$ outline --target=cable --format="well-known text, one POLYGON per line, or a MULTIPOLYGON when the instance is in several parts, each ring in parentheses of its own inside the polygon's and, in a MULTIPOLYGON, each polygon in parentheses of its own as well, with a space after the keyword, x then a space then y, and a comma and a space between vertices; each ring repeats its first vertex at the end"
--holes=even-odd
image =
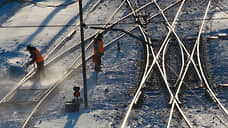
MULTIPOLYGON (((204 19, 198 18, 200 19, 191 19, 181 20, 177 20, 176 23, 180 22, 184 22, 197 21, 201 21, 204 19)), ((205 19, 206 21, 210 21, 215 20, 213 21, 218 20, 227 20, 228 18, 228 17, 224 17, 226 18, 209 18, 205 19)), ((167 22, 164 20, 158 20, 160 21, 152 22, 153 21, 146 22, 146 24, 151 23, 156 23, 167 22)), ((121 23, 116 23, 119 24, 139 24, 135 22, 124 22, 126 23, 123 22, 121 23)), ((103 25, 101 24, 86 24, 89 25, 103 25)), ((167 20, 170 22, 171 22, 173 21, 167 20)), ((111 22, 110 24, 112 24, 111 22)))
POLYGON ((61 27, 67 27, 80 26, 78 25, 72 24, 69 24, 65 25, 28 25, 14 26, 0 26, 0 28, 26 28, 39 27, 50 27, 54 28, 61 27))
POLYGON ((65 4, 55 5, 42 4, 40 3, 34 2, 31 0, 15 0, 17 1, 21 2, 20 1, 24 3, 30 3, 38 7, 55 7, 53 8, 59 7, 68 6, 73 4, 77 2, 77 0, 76 1, 72 1, 68 3, 65 4))
MULTIPOLYGON (((24 28, 39 27, 53 27, 51 28, 58 27, 67 27, 76 26, 74 25, 76 24, 71 24, 63 25, 59 24, 61 25, 24 25, 18 26, 20 25, 16 26, 18 25, 14 26, 0 26, 0 28, 24 28)), ((189 19, 185 20, 178 20, 175 22, 182 22, 197 21, 202 21, 203 19, 194 19, 190 20, 192 19, 189 19)), ((205 19, 205 20, 209 21, 214 20, 227 20, 228 18, 228 17, 226 18, 219 18, 205 19)), ((86 26, 94 26, 105 25, 107 24, 101 23, 99 24, 86 24, 86 26)), ((123 23, 115 23, 118 24, 138 24, 135 22, 125 22, 127 23, 121 22, 123 23)), ((147 24, 150 23, 157 23, 166 22, 163 20, 159 20, 161 21, 151 22, 147 22, 147 24)), ((113 25, 113 23, 109 23, 106 25, 113 25)), ((79 25, 75 25, 77 26, 79 26, 79 25)))

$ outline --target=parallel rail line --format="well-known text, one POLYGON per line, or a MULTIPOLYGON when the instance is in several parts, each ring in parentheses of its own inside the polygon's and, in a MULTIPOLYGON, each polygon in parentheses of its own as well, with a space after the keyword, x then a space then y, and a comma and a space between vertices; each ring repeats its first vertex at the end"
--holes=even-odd
MULTIPOLYGON (((35 106, 33 110, 29 115, 28 117, 23 124, 22 128, 25 128, 28 124, 34 114, 36 113, 40 106, 54 90, 57 87, 70 75, 74 72, 74 70, 78 68, 81 64, 82 63, 80 63, 76 65, 76 62, 78 62, 80 57, 81 57, 81 53, 74 61, 68 70, 64 72, 64 76, 49 88, 46 91, 42 97, 38 102, 36 106, 35 106)), ((126 33, 122 34, 117 37, 109 42, 105 44, 104 48, 108 47, 110 45, 114 42, 119 39, 125 35, 127 34, 124 34, 126 33)), ((61 54, 49 62, 50 63, 58 58, 67 52, 71 51, 73 49, 79 45, 75 45, 77 46, 74 46, 63 52, 63 54, 61 54)), ((108 25, 108 23, 119 9, 120 9, 120 7, 122 7, 124 2, 122 2, 122 5, 121 3, 119 8, 116 9, 116 10, 110 18, 107 23, 108 25)), ((91 41, 87 46, 85 49, 85 50, 89 50, 87 49, 92 45, 93 41, 91 41)), ((92 38, 96 35, 97 35, 98 32, 96 33, 87 39, 88 40, 92 38)), ((86 56, 86 60, 91 59, 92 57, 92 55, 91 55, 87 57, 86 56)), ((115 22, 117 23, 122 20, 125 19, 123 18, 117 21, 115 22)), ((134 28, 129 30, 130 31, 134 30, 134 28)), ((126 18, 128 17, 124 17, 126 18)), ((113 25, 115 25, 114 23, 113 25)), ((105 26, 107 26, 106 24, 105 26)), ((103 30, 102 32, 104 32, 103 30)), ((74 33, 73 31, 72 33, 74 33)))
MULTIPOLYGON (((183 7, 185 0, 177 0, 172 3, 162 10, 156 0, 153 0, 140 7, 136 9, 133 8, 132 3, 128 0, 124 0, 109 18, 106 23, 103 27, 104 29, 96 32, 84 41, 90 41, 85 49, 86 51, 91 47, 93 43, 93 39, 98 33, 102 33, 118 24, 118 23, 131 16, 138 17, 135 22, 140 22, 135 26, 133 26, 125 32, 131 32, 139 27, 139 29, 144 39, 143 43, 146 47, 146 62, 145 67, 143 71, 142 76, 137 89, 133 98, 127 109, 127 111, 121 124, 121 128, 125 128, 134 105, 138 102, 139 98, 143 92, 141 91, 144 87, 145 83, 151 75, 153 68, 157 66, 168 91, 170 96, 169 104, 172 104, 168 121, 167 128, 169 128, 171 123, 172 118, 175 106, 176 106, 178 110, 190 128, 194 127, 185 115, 180 106, 181 103, 178 97, 179 92, 181 87, 184 82, 183 80, 189 67, 190 63, 192 63, 197 74, 201 82, 203 82, 206 86, 207 91, 217 104, 219 108, 221 108, 227 117, 228 116, 228 112, 218 99, 215 94, 210 87, 206 77, 203 70, 200 58, 200 39, 209 8, 212 0, 209 0, 197 38, 195 42, 194 47, 191 53, 186 49, 183 42, 175 31, 176 23, 183 7), (181 67, 179 75, 177 80, 175 84, 178 87, 175 93, 170 89, 170 83, 168 82, 167 75, 165 60, 165 56, 170 39, 171 32, 177 40, 179 47, 181 51, 181 67), (152 40, 147 33, 147 29, 141 25, 150 23, 150 20, 159 15, 161 15, 165 22, 167 26, 168 33, 164 39, 160 48, 156 55, 152 46, 152 40), (140 13, 141 10, 147 7, 153 4, 159 9, 159 13, 155 14, 144 21, 137 13, 140 13), (132 12, 130 13, 111 24, 108 24, 111 20, 119 10, 123 7, 125 3, 128 5, 132 12), (172 7, 180 3, 181 2, 172 24, 169 23, 169 21, 164 13, 166 11, 172 7), (198 64, 197 66, 196 61, 192 58, 196 51, 198 64), (162 67, 159 63, 159 58, 162 53, 162 67), (186 54, 188 58, 186 61, 183 54, 186 54)), ((67 78, 81 65, 81 62, 78 64, 81 54, 74 59, 71 65, 64 73, 63 77, 57 81, 52 85, 46 89, 40 98, 34 102, 28 102, 28 104, 35 104, 35 106, 29 115, 23 123, 22 128, 27 127, 31 119, 45 100, 47 100, 48 96, 67 78)), ((35 69, 33 68, 30 72, 25 75, 12 90, 7 93, 4 98, 1 99, 0 104, 7 103, 7 100, 10 99, 15 91, 21 87, 25 82, 31 78, 34 74, 35 69)), ((73 37, 76 32, 75 28, 62 40, 54 47, 49 51, 45 57, 45 61, 46 60, 59 49, 69 40, 73 37)), ((80 43, 78 43, 59 54, 45 64, 47 66, 56 61, 75 50, 79 49, 80 43)), ((123 33, 103 46, 106 48, 117 40, 121 38, 127 34, 123 33)), ((86 18, 97 6, 101 0, 100 0, 87 12, 86 18)), ((92 59, 92 55, 87 55, 86 60, 92 59)), ((20 102, 15 102, 15 104, 20 104, 20 102)), ((79 23, 75 25, 76 27, 79 23)))
MULTIPOLYGON (((226 109, 221 103, 218 99, 215 94, 210 87, 206 78, 204 74, 200 60, 200 54, 199 50, 200 38, 206 17, 211 3, 211 0, 209 0, 201 26, 193 49, 190 55, 188 51, 179 37, 176 33, 174 29, 175 29, 175 24, 180 13, 184 3, 185 3, 185 0, 182 0, 182 2, 171 25, 165 15, 163 10, 161 9, 156 0, 153 0, 154 3, 159 10, 167 25, 168 33, 163 42, 156 56, 155 55, 152 45, 150 45, 150 49, 146 46, 147 55, 146 60, 146 65, 143 72, 144 72, 138 88, 130 104, 129 103, 128 109, 121 125, 121 128, 125 128, 127 125, 127 121, 129 117, 134 105, 137 104, 139 98, 142 93, 141 89, 142 89, 155 64, 156 64, 159 70, 167 88, 170 95, 171 96, 169 104, 172 103, 170 114, 167 126, 167 128, 171 127, 170 126, 175 105, 183 117, 189 127, 192 128, 192 126, 190 122, 187 118, 179 105, 181 103, 179 100, 178 95, 187 71, 189 67, 189 64, 192 63, 194 67, 201 82, 204 82, 208 91, 210 95, 215 101, 217 103, 218 107, 222 109, 226 116, 228 116, 227 110, 226 109), (181 51, 182 64, 180 74, 179 72, 178 78, 175 84, 175 85, 179 85, 175 93, 175 96, 173 93, 170 89, 169 84, 167 80, 165 65, 165 56, 168 43, 170 39, 169 38, 171 32, 173 33, 177 40, 181 51), (159 56, 163 49, 162 66, 162 70, 158 62, 159 56), (195 60, 192 58, 196 50, 197 56, 198 68, 195 61, 195 60), (148 63, 150 59, 149 54, 153 54, 153 62, 149 65, 148 63), (187 61, 186 61, 184 59, 184 52, 186 53, 188 57, 187 61), (185 64, 185 62, 187 62, 187 65, 183 65, 185 64)), ((150 38, 139 24, 139 27, 143 36, 144 36, 145 42, 149 42, 149 44, 151 44, 150 38)), ((133 7, 131 5, 130 1, 127 1, 128 4, 134 15, 135 16, 136 16, 136 12, 135 14, 133 7)), ((225 124, 223 125, 227 127, 225 124)))

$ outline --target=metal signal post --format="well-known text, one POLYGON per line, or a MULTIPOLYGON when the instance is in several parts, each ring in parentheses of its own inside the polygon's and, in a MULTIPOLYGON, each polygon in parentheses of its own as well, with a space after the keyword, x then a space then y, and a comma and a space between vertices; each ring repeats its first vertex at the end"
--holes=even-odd
POLYGON ((83 23, 83 19, 82 4, 82 0, 79 0, 79 5, 80 21, 80 25, 81 39, 81 43, 82 59, 82 63, 83 73, 83 77, 84 93, 84 103, 86 107, 88 106, 87 93, 87 85, 86 70, 86 66, 85 57, 84 42, 84 38, 83 23))

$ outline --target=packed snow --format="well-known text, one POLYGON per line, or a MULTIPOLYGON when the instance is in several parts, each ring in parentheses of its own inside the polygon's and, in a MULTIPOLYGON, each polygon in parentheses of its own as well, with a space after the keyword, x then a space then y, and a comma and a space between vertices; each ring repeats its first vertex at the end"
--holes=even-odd
MULTIPOLYGON (((65 101, 73 100, 73 86, 77 86, 81 87, 81 98, 83 99, 84 94, 82 72, 82 67, 75 68, 73 73, 65 80, 61 83, 41 106, 30 123, 29 127, 42 128, 108 128, 119 127, 125 114, 128 105, 132 98, 131 89, 136 87, 140 78, 140 74, 143 57, 142 46, 138 40, 126 35, 105 48, 105 53, 102 59, 101 72, 94 72, 94 64, 91 59, 86 60, 88 95, 88 108, 82 102, 79 112, 66 113, 64 106, 65 101), (120 42, 120 50, 118 50, 117 42, 120 42)), ((8 2, 1 0, 0 5, 0 77, 0 98, 2 98, 12 89, 16 86, 18 82, 33 66, 26 68, 23 66, 29 60, 29 54, 26 50, 26 45, 31 45, 39 48, 44 57, 54 47, 70 32, 75 29, 77 33, 46 60, 48 62, 55 57, 59 55, 69 48, 80 43, 80 35, 79 26, 72 26, 79 23, 79 11, 77 2, 68 6, 58 7, 42 7, 29 3, 25 3, 21 1, 12 1, 8 2), (55 27, 47 27, 47 26, 58 25, 55 27), (1 27, 3 26, 15 26, 13 27, 1 27)), ((139 127, 153 128, 166 127, 170 109, 168 105, 168 94, 163 87, 156 86, 149 92, 145 92, 144 96, 145 102, 133 111, 129 120, 129 127, 139 127)), ((199 100, 189 91, 182 91, 186 95, 180 100, 183 100, 183 109, 194 126, 199 127, 225 127, 224 124, 227 119, 211 100, 205 96, 203 90, 199 90, 195 89, 194 91, 201 97, 207 107, 203 106, 199 100), (225 120, 223 123, 215 117, 216 115, 225 120)), ((227 84, 228 69, 227 52, 228 43, 226 39, 208 41, 207 45, 207 59, 211 63, 210 72, 214 77, 214 84, 227 84)), ((62 57, 46 68, 46 77, 43 81, 37 82, 32 79, 23 84, 24 89, 32 88, 41 90, 47 88, 63 77, 64 72, 68 70, 74 59, 82 53, 79 47, 75 50, 62 57)), ((101 25, 105 24, 116 9, 118 8, 122 1, 102 0, 95 8, 91 10, 96 1, 90 0, 83 0, 84 19, 86 24, 91 25, 101 25)), ((21 124, 34 106, 32 105, 18 105, 4 104, 0 109, 0 127, 7 128, 21 127, 21 124)), ((227 19, 219 20, 207 21, 204 33, 206 35, 215 35, 219 33, 224 33, 228 34, 227 27, 228 29, 227 19)), ((191 7, 192 2, 187 3, 186 9, 182 14, 181 18, 201 18, 205 7, 205 1, 201 1, 199 9, 191 7)), ((198 29, 194 26, 199 26, 201 22, 193 23, 191 20, 192 26, 184 23, 179 23, 177 29, 177 34, 183 34, 183 37, 195 35, 198 29)), ((159 38, 164 37, 167 33, 164 24, 159 23, 153 24, 152 20, 148 32, 152 38, 159 38)), ((226 108, 228 108, 227 97, 228 87, 221 88, 219 86, 215 91, 226 108)), ((70 3, 73 0, 32 0, 35 2, 48 5, 57 5, 70 3)), ((104 32, 103 39, 105 45, 122 33, 114 31, 104 32)), ((211 7, 210 18, 228 18, 228 15, 217 8, 211 7)), ((112 23, 131 12, 126 6, 123 6, 110 21, 112 23)), ((39 91, 26 97, 23 92, 16 94, 19 100, 34 100, 35 96, 39 95, 39 91)), ((176 112, 173 127, 188 127, 183 119, 179 119, 176 112)), ((98 30, 85 28, 85 40, 98 30)), ((120 24, 115 27, 127 30, 132 28, 133 24, 120 24)), ((121 22, 123 23, 134 22, 134 17, 130 17, 121 22)), ((140 37, 143 37, 137 28, 132 33, 140 37)), ((92 55, 93 51, 91 47, 86 52, 86 56, 92 55)), ((159 2, 165 7, 173 1, 167 0, 167 2, 159 2)), ((176 7, 168 13, 171 20, 173 16, 172 13, 176 11, 176 7)), ((139 6, 145 4, 148 0, 139 2, 139 6)), ((227 8, 227 2, 221 1, 225 8, 227 8)), ((158 17, 154 20, 157 22, 162 17, 158 17)), ((86 47, 90 40, 86 40, 86 47)), ((146 9, 154 9, 153 5, 152 7, 146 9)), ((145 14, 149 13, 141 11, 145 14)))

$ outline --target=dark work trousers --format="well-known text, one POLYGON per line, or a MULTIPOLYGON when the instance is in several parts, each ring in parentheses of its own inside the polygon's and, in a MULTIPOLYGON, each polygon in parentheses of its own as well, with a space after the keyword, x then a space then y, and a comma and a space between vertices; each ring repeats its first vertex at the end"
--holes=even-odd
POLYGON ((38 77, 40 78, 44 78, 45 77, 44 66, 44 62, 43 61, 39 63, 37 63, 37 68, 36 75, 40 76, 38 77))
POLYGON ((95 65, 95 69, 96 71, 100 71, 101 69, 100 65, 101 67, 101 55, 97 55, 97 56, 96 60, 97 58, 95 65))

